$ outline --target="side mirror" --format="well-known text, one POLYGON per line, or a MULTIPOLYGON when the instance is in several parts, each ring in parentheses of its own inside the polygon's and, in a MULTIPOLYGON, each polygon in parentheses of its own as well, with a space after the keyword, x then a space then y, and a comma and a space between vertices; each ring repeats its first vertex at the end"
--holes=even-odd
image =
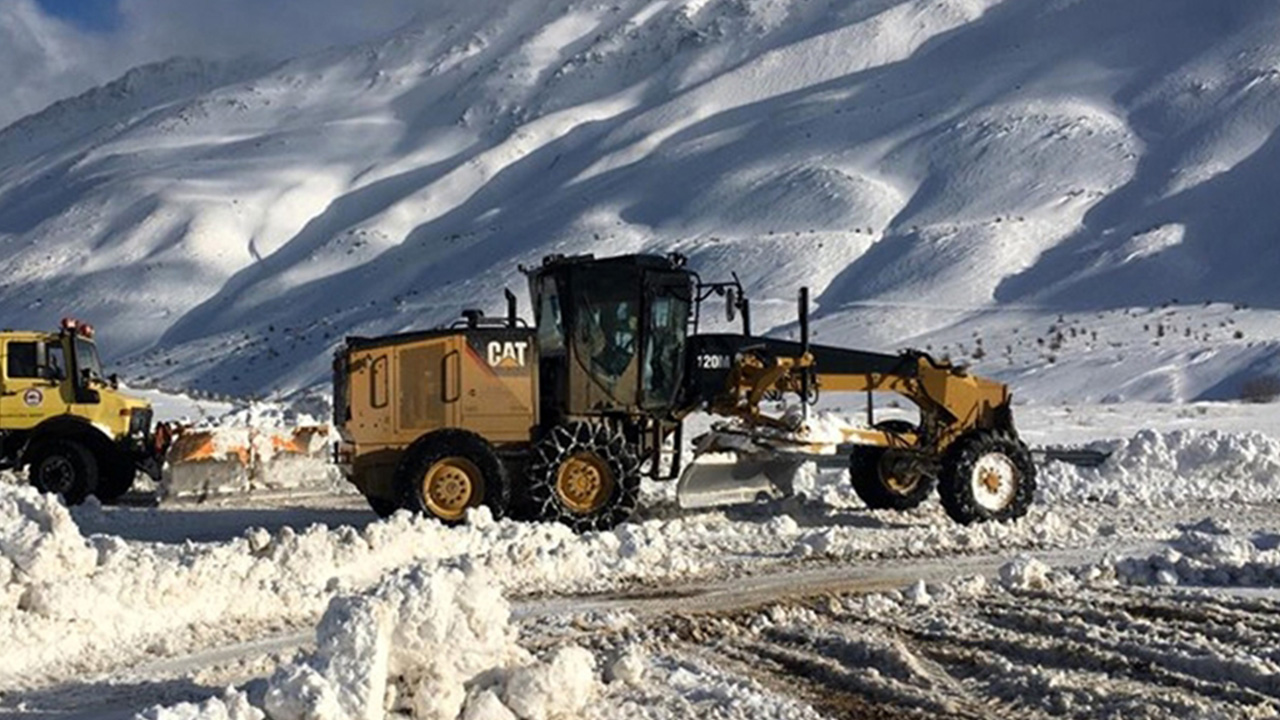
POLYGON ((732 324, 735 320, 737 315, 737 294, 734 288, 727 288, 725 293, 726 295, 726 321, 732 324))

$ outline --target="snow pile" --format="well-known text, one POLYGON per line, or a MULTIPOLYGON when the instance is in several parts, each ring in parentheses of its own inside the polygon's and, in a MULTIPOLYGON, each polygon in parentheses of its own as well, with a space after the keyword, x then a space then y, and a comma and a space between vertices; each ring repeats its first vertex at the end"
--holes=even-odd
POLYGON ((1280 587, 1280 536, 1267 534, 1244 537, 1233 532, 1229 526, 1210 518, 1182 530, 1182 534, 1166 549, 1145 559, 1124 559, 1116 563, 1117 574, 1128 582, 1139 585, 1188 586, 1280 587))
POLYGON ((323 424, 317 417, 288 403, 265 401, 253 401, 236 405, 230 410, 217 417, 207 419, 198 425, 202 427, 228 428, 237 427, 263 429, 293 428, 303 426, 315 426, 323 424))
POLYGON ((606 711, 600 715, 611 719, 662 720, 670 718, 698 718, 702 720, 743 720, 765 718, 772 720, 819 720, 830 715, 819 714, 810 704, 788 692, 779 692, 751 677, 729 671, 721 663, 659 651, 646 660, 646 680, 642 685, 624 681, 609 683, 607 697, 597 705, 606 711))
POLYGON ((454 529, 404 512, 362 530, 314 525, 299 532, 287 526, 274 533, 255 527, 231 542, 161 546, 131 543, 107 534, 84 538, 65 509, 53 498, 23 487, 0 486, 0 522, 4 526, 3 571, 9 577, 0 614, 0 645, 9 648, 0 659, 0 684, 38 681, 43 673, 66 675, 132 654, 174 652, 204 635, 218 635, 281 622, 314 622, 335 592, 359 590, 375 583, 387 572, 416 563, 442 562, 463 558, 499 577, 513 591, 602 589, 630 579, 668 580, 704 570, 704 562, 682 547, 685 524, 657 522, 584 537, 559 524, 494 523, 484 508, 474 513, 470 524, 454 529))
MULTIPOLYGON (((508 593, 602 591, 631 582, 660 583, 769 561, 783 562, 818 554, 839 559, 934 555, 949 550, 1047 546, 1096 536, 1096 525, 1064 519, 1052 511, 1033 511, 1030 522, 962 527, 948 521, 937 506, 920 509, 906 527, 897 520, 879 527, 828 523, 817 528, 803 527, 789 512, 809 524, 839 510, 790 501, 757 522, 744 522, 718 512, 659 518, 580 536, 561 524, 494 521, 485 508, 473 512, 467 525, 454 528, 403 512, 359 530, 349 527, 251 528, 229 542, 155 546, 101 534, 85 539, 56 501, 38 496, 32 489, 0 486, 6 531, 25 540, 4 551, 5 562, 30 564, 34 547, 58 560, 44 562, 54 568, 21 580, 0 612, 0 645, 11 649, 0 658, 0 675, 32 683, 47 675, 67 676, 148 653, 171 654, 192 646, 253 633, 252 628, 313 624, 335 593, 355 592, 375 584, 388 572, 419 563, 465 562, 494 576, 508 593)), ((98 511, 94 526, 110 529, 113 513, 98 511)), ((166 522, 165 511, 151 510, 155 522, 166 522)), ((140 512, 130 512, 124 521, 138 523, 140 512)), ((847 484, 837 472, 833 481, 847 484)))
POLYGON ((575 646, 558 647, 544 662, 536 659, 516 643, 516 632, 509 622, 510 608, 500 592, 477 570, 422 567, 389 577, 367 593, 333 600, 317 629, 317 650, 300 662, 283 667, 270 680, 263 704, 271 720, 311 720, 382 719, 387 713, 426 720, 519 718, 529 720, 577 717, 596 694, 599 683, 593 654, 575 646))
POLYGON ((1225 433, 1217 431, 1179 430, 1168 432, 1146 429, 1129 439, 1112 444, 1098 444, 1098 449, 1111 450, 1111 455, 1102 466, 1095 468, 1076 467, 1056 462, 1044 467, 1038 478, 1038 501, 1054 503, 1098 500, 1112 504, 1161 505, 1184 503, 1189 500, 1226 500, 1240 502, 1273 501, 1280 498, 1280 441, 1260 433, 1225 433))
POLYGON ((228 688, 221 697, 210 698, 200 703, 183 703, 169 707, 156 707, 139 714, 139 720, 265 720, 266 716, 261 710, 253 706, 245 693, 228 688))
POLYGON ((2 485, 0 489, 0 586, 11 600, 16 595, 28 610, 35 599, 26 591, 47 583, 56 583, 65 578, 82 575, 92 570, 97 562, 97 554, 82 535, 66 507, 53 495, 43 495, 30 486, 2 485))
POLYGON ((1024 590, 1038 590, 1045 589, 1049 584, 1049 576, 1052 569, 1042 562, 1028 555, 1021 555, 1013 561, 1002 566, 999 571, 999 581, 1005 588, 1024 590))

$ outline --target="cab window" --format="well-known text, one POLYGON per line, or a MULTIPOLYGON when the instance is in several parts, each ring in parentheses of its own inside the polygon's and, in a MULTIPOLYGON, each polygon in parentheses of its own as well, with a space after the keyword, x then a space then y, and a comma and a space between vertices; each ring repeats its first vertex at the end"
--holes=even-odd
POLYGON ((540 306, 537 310, 537 316, 539 351, 544 356, 563 354, 565 348, 564 343, 563 324, 555 281, 553 278, 544 278, 540 295, 541 299, 540 306))
POLYGON ((38 347, 36 342, 8 342, 7 349, 6 375, 10 378, 38 378, 38 347))
POLYGON ((63 350, 61 344, 46 344, 46 360, 49 370, 51 379, 61 380, 66 378, 66 366, 63 350))

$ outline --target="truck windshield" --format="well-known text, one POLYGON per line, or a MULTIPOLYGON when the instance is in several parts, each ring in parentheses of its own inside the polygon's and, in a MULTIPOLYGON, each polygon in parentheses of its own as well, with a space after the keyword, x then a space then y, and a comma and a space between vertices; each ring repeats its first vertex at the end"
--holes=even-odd
POLYGON ((104 377, 95 344, 91 341, 78 336, 74 341, 75 363, 78 370, 82 375, 87 370, 93 379, 100 379, 104 377))

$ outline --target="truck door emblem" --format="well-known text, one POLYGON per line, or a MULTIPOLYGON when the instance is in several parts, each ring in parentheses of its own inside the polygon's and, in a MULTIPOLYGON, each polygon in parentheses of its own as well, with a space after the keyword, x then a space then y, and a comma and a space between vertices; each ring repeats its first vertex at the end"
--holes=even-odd
POLYGON ((26 406, 31 407, 37 407, 41 405, 43 401, 43 393, 38 388, 28 388, 23 395, 23 401, 26 406))
POLYGON ((494 341, 487 344, 487 361, 490 366, 500 368, 526 367, 526 353, 528 346, 528 342, 521 341, 515 342, 504 342, 494 341))

